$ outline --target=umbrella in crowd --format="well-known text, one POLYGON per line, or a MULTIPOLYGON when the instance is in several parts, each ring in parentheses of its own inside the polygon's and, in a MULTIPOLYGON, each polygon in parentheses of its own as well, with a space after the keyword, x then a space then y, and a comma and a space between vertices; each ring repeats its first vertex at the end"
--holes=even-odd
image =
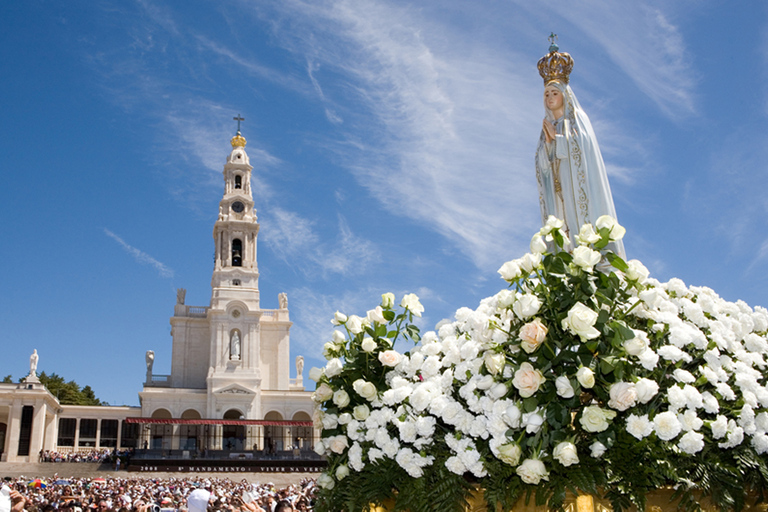
POLYGON ((59 479, 55 481, 54 480, 53 485, 71 485, 71 483, 67 480, 61 479, 59 479))
POLYGON ((39 479, 35 479, 27 483, 28 487, 41 488, 45 488, 48 486, 47 485, 43 480, 39 479))
POLYGON ((106 483, 106 480, 103 478, 98 477, 100 478, 96 478, 91 481, 92 484, 102 484, 106 483))

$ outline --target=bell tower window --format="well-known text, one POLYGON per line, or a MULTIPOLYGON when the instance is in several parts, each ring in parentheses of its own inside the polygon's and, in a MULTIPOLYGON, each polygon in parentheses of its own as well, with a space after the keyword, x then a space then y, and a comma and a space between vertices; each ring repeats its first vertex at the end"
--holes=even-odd
POLYGON ((242 266, 242 243, 240 239, 234 239, 232 242, 232 266, 238 267, 242 266))
POLYGON ((235 189, 242 189, 242 176, 238 175, 236 175, 235 178, 235 189))

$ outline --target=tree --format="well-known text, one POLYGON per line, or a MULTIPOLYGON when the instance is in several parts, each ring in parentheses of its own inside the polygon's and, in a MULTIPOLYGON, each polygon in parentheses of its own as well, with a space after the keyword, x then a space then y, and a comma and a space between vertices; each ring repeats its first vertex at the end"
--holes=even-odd
POLYGON ((2 383, 13 383, 13 380, 11 375, 9 374, 3 378, 2 383))
POLYGON ((47 375, 44 371, 37 376, 42 384, 44 384, 50 393, 57 397, 62 405, 105 405, 105 403, 98 399, 91 387, 87 385, 81 389, 79 385, 73 380, 65 382, 64 378, 55 373, 47 375))

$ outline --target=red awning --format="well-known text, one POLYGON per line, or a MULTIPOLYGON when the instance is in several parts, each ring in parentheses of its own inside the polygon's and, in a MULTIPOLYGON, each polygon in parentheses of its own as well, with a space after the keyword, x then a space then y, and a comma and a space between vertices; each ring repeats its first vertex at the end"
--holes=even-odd
POLYGON ((126 423, 153 424, 171 424, 194 425, 248 425, 271 426, 302 427, 314 427, 313 421, 270 420, 242 420, 220 419, 180 419, 176 418, 172 419, 145 418, 139 417, 129 417, 124 419, 126 423))

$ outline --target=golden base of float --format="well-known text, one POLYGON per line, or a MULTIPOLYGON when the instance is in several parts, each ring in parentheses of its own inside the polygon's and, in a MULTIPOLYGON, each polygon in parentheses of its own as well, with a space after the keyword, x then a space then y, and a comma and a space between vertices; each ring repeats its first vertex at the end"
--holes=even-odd
MULTIPOLYGON (((565 501, 564 511, 569 512, 613 512, 610 501, 587 495, 574 496, 569 494, 565 501)), ((671 489, 659 489, 646 495, 647 504, 644 512, 673 512, 677 510, 677 503, 670 500, 675 491, 671 489)), ((502 512, 549 512, 549 507, 534 505, 534 499, 532 496, 530 502, 527 506, 522 498, 511 510, 502 512)), ((470 499, 469 507, 464 511, 469 512, 489 512, 481 493, 477 491, 470 499)), ((743 512, 768 512, 768 502, 755 505, 748 504, 743 508, 743 512)), ((394 512, 394 500, 390 503, 386 503, 382 506, 371 507, 371 512, 394 512)), ((719 510, 706 500, 699 502, 705 512, 715 512, 719 510)), ((628 512, 640 512, 633 506, 628 512)), ((755 502, 754 498, 747 501, 755 502)))

